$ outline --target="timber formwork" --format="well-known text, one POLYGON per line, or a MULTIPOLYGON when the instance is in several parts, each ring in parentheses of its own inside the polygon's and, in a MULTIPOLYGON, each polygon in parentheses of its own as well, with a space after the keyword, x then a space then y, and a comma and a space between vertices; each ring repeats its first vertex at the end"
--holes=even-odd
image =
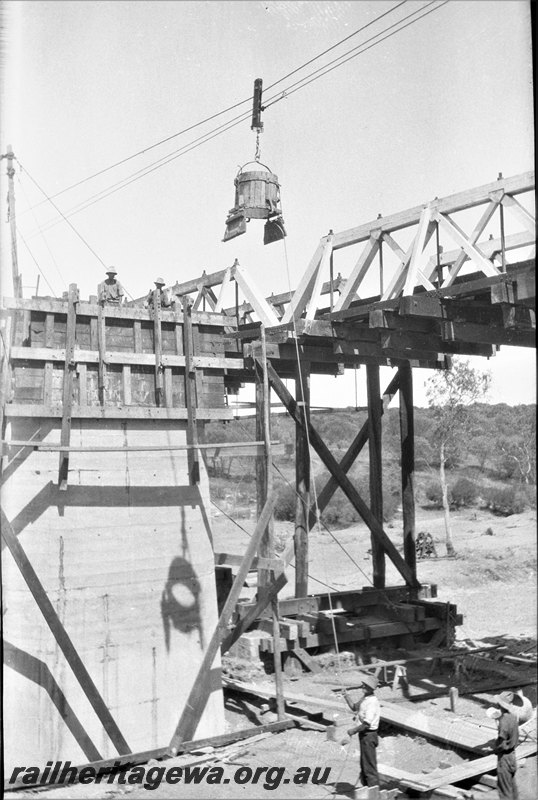
MULTIPOLYGON (((80 631, 70 640, 65 609, 65 571, 41 581, 31 562, 36 558, 39 571, 62 552, 62 530, 46 516, 51 512, 80 532, 72 547, 92 549, 91 530, 82 535, 90 515, 101 527, 110 509, 124 508, 120 524, 128 528, 145 507, 139 539, 128 541, 129 558, 148 558, 141 544, 152 519, 171 527, 167 556, 154 562, 162 574, 148 576, 149 606, 160 609, 149 635, 158 640, 157 629, 167 619, 169 629, 194 637, 193 680, 172 706, 170 752, 195 736, 218 680, 218 653, 230 650, 252 626, 270 634, 259 647, 276 651, 276 671, 282 649, 308 655, 305 648, 332 646, 335 630, 340 641, 370 644, 374 640, 449 642, 459 619, 455 605, 431 601, 417 579, 415 550, 413 368, 447 369, 453 354, 493 356, 501 345, 535 346, 534 220, 519 196, 532 193, 535 178, 531 173, 495 182, 345 231, 324 235, 295 291, 264 298, 240 264, 172 287, 173 307, 162 309, 155 294, 153 310, 136 303, 114 308, 80 300, 74 284, 64 298, 5 299, 2 312, 3 530, 3 539, 55 638, 48 650, 57 661, 61 650, 107 736, 121 755, 151 742, 128 741, 111 712, 109 669, 82 662, 80 631), (213 554, 204 503, 207 482, 202 460, 204 422, 233 418, 225 397, 246 382, 256 383, 257 445, 263 447, 263 458, 257 458, 258 524, 246 554, 213 554), (371 531, 373 586, 352 592, 310 596, 308 585, 308 533, 338 487, 371 531), (347 368, 365 367, 369 417, 338 462, 313 424, 310 413, 310 375, 339 375, 347 368), (296 423, 296 488, 298 496, 294 545, 276 559, 272 539, 272 511, 275 501, 271 483, 270 388, 296 423), (397 392, 400 399, 402 536, 388 535, 383 526, 382 467, 382 415, 397 392), (170 571, 175 546, 184 567, 186 549, 198 547, 196 529, 205 531, 206 549, 196 556, 211 568, 203 587, 198 575, 170 571), (347 473, 364 446, 369 445, 370 503, 366 503, 347 473), (314 505, 310 485, 310 449, 315 451, 331 476, 314 505), (240 568, 221 598, 217 621, 213 560, 218 569, 240 568), (190 581, 198 616, 174 605, 174 584, 190 581), (258 592, 252 603, 238 603, 242 582, 252 564, 258 568, 258 592), (335 276, 339 249, 359 248, 349 277, 335 276), (56 538, 52 546, 28 555, 44 518, 56 538), (286 583, 285 567, 295 557, 295 598, 279 601, 278 594, 286 583), (455 215, 475 209, 482 213, 468 235, 455 215), (401 586, 385 586, 387 557, 401 576, 401 586), (394 368, 386 389, 381 389, 379 367, 394 368), (374 275, 379 294, 357 295, 374 275), (200 609, 213 607, 201 636, 200 609), (227 308, 224 300, 235 285, 236 304, 227 308), (523 230, 506 227, 505 210, 523 230), (73 508, 84 509, 85 522, 70 515, 73 508), (492 235, 489 227, 498 216, 500 236, 492 235), (295 397, 283 381, 295 380, 295 397), (198 514, 190 526, 187 507, 198 514), (406 244, 395 241, 405 230, 406 244)), ((89 760, 108 754, 95 745, 99 724, 89 732, 72 713, 70 731, 89 760)), ((28 651, 29 659, 7 661, 16 673, 44 687, 43 674, 52 668, 28 651)), ((48 692, 64 720, 63 689, 58 693, 54 669, 48 692)), ((110 628, 104 625, 103 663, 110 662, 110 628)), ((147 698, 138 698, 155 712, 156 677, 147 698)), ((117 563, 125 557, 120 547, 110 552, 117 563)), ((14 644, 14 653, 26 651, 23 641, 14 644)), ((17 586, 15 610, 24 588, 17 586)), ((177 688, 173 672, 166 679, 177 688)))

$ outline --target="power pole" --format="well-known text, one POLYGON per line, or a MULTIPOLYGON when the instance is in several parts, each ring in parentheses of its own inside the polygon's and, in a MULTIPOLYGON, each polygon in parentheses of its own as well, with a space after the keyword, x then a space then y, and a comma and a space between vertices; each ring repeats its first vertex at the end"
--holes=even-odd
POLYGON ((14 297, 22 298, 22 278, 19 273, 18 264, 16 227, 14 179, 15 170, 13 165, 14 155, 11 145, 8 145, 6 154, 1 155, 1 159, 7 158, 8 194, 8 218, 10 223, 11 235, 12 271, 14 297))

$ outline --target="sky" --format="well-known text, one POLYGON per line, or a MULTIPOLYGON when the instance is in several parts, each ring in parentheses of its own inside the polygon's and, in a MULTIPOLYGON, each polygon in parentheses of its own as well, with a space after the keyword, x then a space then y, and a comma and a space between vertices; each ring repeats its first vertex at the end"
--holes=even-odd
MULTIPOLYGON (((9 0, 4 3, 4 69, 1 140, 2 154, 11 143, 17 159, 15 180, 19 262, 26 297, 34 293, 39 274, 39 293, 58 295, 76 281, 83 299, 94 293, 107 265, 114 265, 131 297, 146 295, 158 275, 170 284, 230 266, 236 258, 264 295, 295 288, 320 239, 330 230, 340 231, 439 197, 533 169, 533 131, 530 4, 516 0, 408 0, 404 3, 365 0, 319 1, 271 0, 153 1, 139 0, 9 0), (251 221, 244 236, 223 244, 225 218, 234 201, 234 176, 255 154, 255 134, 249 129, 253 80, 261 76, 265 89, 261 159, 279 178, 288 239, 263 247, 263 223, 251 221), (369 49, 303 87, 294 86, 296 81, 419 9, 433 12, 369 49), (284 77, 350 35, 350 39, 290 77, 284 77), (247 119, 225 131, 216 130, 242 113, 247 119), (142 170, 169 156, 178 156, 143 176, 142 170), (71 211, 88 202, 92 204, 70 217, 71 211), (128 186, 117 190, 119 182, 132 177, 128 186)), ((493 360, 473 359, 473 364, 492 373, 491 402, 535 403, 535 351, 504 347, 493 360)), ((350 371, 344 378, 312 380, 313 405, 355 405, 355 374, 350 371)), ((3 292, 11 295, 9 233, 2 210, 3 292)), ((415 370, 415 404, 426 405, 423 383, 429 372, 415 370)), ((365 369, 357 379, 359 404, 365 404, 365 369)), ((342 274, 353 262, 342 257, 342 274)), ((1 196, 6 194, 4 160, 1 196)))

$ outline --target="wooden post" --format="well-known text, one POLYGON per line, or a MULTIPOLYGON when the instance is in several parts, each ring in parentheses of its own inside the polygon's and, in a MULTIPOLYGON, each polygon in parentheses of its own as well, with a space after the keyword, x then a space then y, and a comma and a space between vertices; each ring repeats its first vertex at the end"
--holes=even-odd
MULTIPOLYGON (((193 302, 185 296, 182 300, 183 310, 183 346, 185 358, 185 394, 188 418, 187 423, 187 444, 192 445, 198 445, 196 414, 196 399, 195 368, 193 364, 193 339, 191 310, 193 302)), ((199 483, 200 478, 198 452, 197 448, 191 447, 187 450, 188 459, 189 481, 192 485, 199 483)))
POLYGON ((100 405, 105 406, 105 389, 106 367, 105 352, 106 354, 106 320, 104 310, 104 304, 101 300, 98 305, 97 334, 99 358, 98 365, 98 394, 100 405))
MULTIPOLYGON (((260 331, 262 365, 263 369, 263 393, 262 412, 261 416, 262 420, 262 439, 264 443, 264 456, 256 461, 264 461, 265 484, 264 493, 265 498, 273 496, 273 472, 272 461, 270 403, 270 389, 267 370, 267 358, 265 328, 262 323, 260 331)), ((282 721, 285 717, 285 704, 283 692, 282 667, 280 644, 280 632, 278 598, 276 594, 271 601, 274 654, 275 687, 278 719, 282 721)), ((271 515, 265 535, 261 540, 259 556, 265 556, 263 549, 267 549, 267 555, 271 558, 275 558, 273 519, 271 515)), ((267 585, 266 575, 274 580, 274 572, 267 573, 266 571, 258 570, 258 590, 267 585)), ((260 365, 256 363, 256 370, 260 365)))
MULTIPOLYGON (((367 364, 368 429, 370 507, 373 515, 382 527, 383 521, 382 459, 382 431, 381 426, 382 404, 380 393, 379 364, 367 364)), ((373 569, 373 582, 375 588, 385 588, 385 559, 384 550, 378 538, 371 532, 372 559, 373 569)))
POLYGON ((7 158, 8 194, 8 217, 10 222, 11 242, 12 264, 12 276, 14 297, 18 298, 22 298, 22 277, 19 273, 18 266, 17 241, 16 214, 15 204, 14 177, 15 171, 13 164, 14 154, 12 150, 12 146, 8 145, 6 154, 1 158, 7 158))
POLYGON ((413 399, 412 369, 408 362, 397 369, 400 379, 400 426, 401 448, 401 470, 404 558, 416 577, 415 518, 414 475, 414 422, 413 399))
POLYGON ((4 438, 4 420, 5 406, 11 398, 11 371, 10 354, 12 335, 13 312, 8 312, 5 325, 0 340, 0 433, 4 438))
MULTIPOLYGON (((64 369, 62 407, 62 420, 60 442, 61 446, 69 446, 71 430, 71 417, 73 401, 73 389, 75 366, 74 358, 76 323, 76 306, 79 294, 75 283, 69 285, 66 331, 66 343, 64 369)), ((59 458, 59 472, 58 479, 59 489, 63 491, 67 490, 67 483, 69 460, 69 451, 61 451, 59 458)))
POLYGON ((304 421, 304 427, 296 426, 296 506, 294 539, 295 557, 295 597, 304 597, 308 594, 309 528, 310 488, 310 456, 306 431, 310 416, 310 365, 302 360, 297 369, 297 376, 295 380, 297 404, 301 415, 304 421))
MULTIPOLYGON (((260 515, 268 497, 272 490, 273 483, 270 426, 269 386, 266 368, 266 347, 264 326, 260 329, 261 359, 255 362, 256 433, 256 441, 264 441, 264 455, 257 457, 256 464, 257 515, 260 515)), ((271 518, 261 539, 258 553, 260 557, 274 558, 274 532, 273 519, 271 518)), ((258 569, 258 591, 267 586, 271 579, 271 572, 266 569, 258 569)))
POLYGON ((158 288, 153 291, 153 310, 154 332, 155 371, 155 388, 156 404, 160 408, 163 404, 164 386, 162 360, 162 339, 161 316, 161 290, 158 288))

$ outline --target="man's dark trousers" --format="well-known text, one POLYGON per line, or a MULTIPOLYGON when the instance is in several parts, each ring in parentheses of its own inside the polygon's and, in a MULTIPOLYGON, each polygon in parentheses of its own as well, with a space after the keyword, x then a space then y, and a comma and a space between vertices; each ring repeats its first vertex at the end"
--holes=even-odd
POLYGON ((377 755, 376 751, 378 744, 378 736, 377 731, 364 731, 359 734, 360 750, 361 782, 367 786, 379 786, 379 779, 377 767, 377 755))
POLYGON ((500 800, 518 800, 518 791, 515 778, 517 763, 514 751, 503 754, 498 757, 497 772, 498 790, 500 800))

